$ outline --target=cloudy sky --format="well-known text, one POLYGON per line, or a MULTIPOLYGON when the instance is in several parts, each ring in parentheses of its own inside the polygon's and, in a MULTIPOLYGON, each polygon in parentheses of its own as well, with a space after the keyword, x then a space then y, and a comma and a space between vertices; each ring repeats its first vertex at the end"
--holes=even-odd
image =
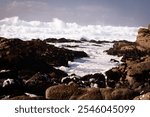
POLYGON ((54 18, 58 18, 66 22, 75 22, 81 25, 93 24, 108 25, 112 25, 119 26, 117 25, 126 26, 147 26, 147 24, 150 24, 150 9, 149 11, 150 4, 150 0, 0 0, 0 19, 2 19, 8 17, 19 16, 21 19, 29 21, 34 20, 46 21, 50 21, 54 18))

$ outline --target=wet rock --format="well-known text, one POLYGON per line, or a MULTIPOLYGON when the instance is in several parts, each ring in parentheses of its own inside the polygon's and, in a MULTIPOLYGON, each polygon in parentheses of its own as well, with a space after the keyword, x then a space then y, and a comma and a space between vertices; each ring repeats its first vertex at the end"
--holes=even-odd
POLYGON ((123 75, 121 71, 116 67, 117 68, 113 68, 105 72, 105 73, 107 77, 107 86, 112 87, 110 88, 115 88, 117 83, 118 83, 123 75))
POLYGON ((1 86, 0 84, 1 91, 1 95, 15 95, 22 94, 24 91, 24 82, 20 79, 13 79, 7 78, 9 79, 1 79, 1 86))
POLYGON ((39 96, 45 95, 45 90, 49 87, 53 85, 53 81, 52 81, 50 76, 46 74, 38 72, 25 82, 26 92, 33 93, 31 94, 41 95, 39 96))
POLYGON ((81 77, 74 74, 70 74, 72 75, 69 75, 65 77, 64 76, 61 80, 61 83, 68 84, 71 82, 77 83, 80 79, 81 77))
POLYGON ((106 87, 105 76, 103 74, 99 73, 94 73, 96 74, 92 74, 86 75, 80 78, 81 81, 83 86, 85 85, 87 87, 103 88, 106 87))
POLYGON ((23 41, 19 39, 10 39, 0 38, 0 51, 1 49, 0 56, 1 56, 0 61, 0 67, 5 68, 9 68, 11 67, 20 69, 26 67, 30 65, 34 65, 39 62, 43 62, 49 65, 60 66, 65 65, 63 66, 68 66, 68 61, 73 61, 75 58, 88 57, 88 56, 85 52, 81 51, 74 51, 62 48, 58 48, 52 45, 50 45, 43 41, 37 39, 35 40, 27 41, 23 41))

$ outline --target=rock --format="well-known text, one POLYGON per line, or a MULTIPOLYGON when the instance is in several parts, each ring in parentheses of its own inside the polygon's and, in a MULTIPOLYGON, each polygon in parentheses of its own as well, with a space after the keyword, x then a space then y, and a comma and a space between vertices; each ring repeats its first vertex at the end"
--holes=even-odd
POLYGON ((139 96, 137 96, 133 99, 135 100, 150 100, 150 92, 147 93, 139 96))
POLYGON ((44 40, 45 42, 56 43, 71 43, 69 42, 81 43, 81 41, 71 39, 59 38, 61 39, 52 38, 48 38, 44 40))
POLYGON ((146 61, 139 62, 134 64, 128 65, 127 70, 127 74, 126 78, 131 86, 132 85, 133 85, 137 82, 140 84, 136 86, 139 86, 147 82, 148 83, 150 79, 150 61, 146 59, 144 60, 146 61))
POLYGON ((105 88, 106 86, 105 80, 105 76, 103 74, 99 73, 94 73, 96 74, 92 74, 86 75, 80 78, 80 79, 83 84, 82 83, 83 87, 85 85, 87 87, 91 87, 92 86, 93 88, 93 85, 96 85, 97 89, 98 87, 101 88, 105 88))
POLYGON ((78 89, 70 98, 70 100, 101 100, 102 98, 102 96, 99 88, 80 88, 82 89, 78 89))
POLYGON ((17 77, 18 77, 18 75, 17 71, 12 70, 8 69, 4 69, 0 70, 0 79, 5 79, 9 78, 13 79, 17 77))
POLYGON ((24 91, 24 84, 22 80, 20 79, 11 79, 7 78, 9 79, 1 79, 2 84, 1 84, 0 88, 1 86, 1 95, 15 95, 13 96, 20 94, 22 94, 24 91))
POLYGON ((137 40, 136 38, 136 43, 145 48, 150 49, 150 32, 149 27, 148 25, 148 29, 142 28, 141 27, 138 31, 137 40))
POLYGON ((45 100, 45 98, 41 96, 39 96, 33 95, 35 96, 31 95, 29 95, 23 94, 25 95, 21 95, 12 97, 3 98, 2 100, 45 100))
POLYGON ((28 67, 30 63, 31 65, 29 66, 32 66, 36 61, 36 63, 41 62, 41 63, 43 62, 49 65, 60 66, 68 66, 68 61, 73 61, 75 58, 88 57, 88 56, 85 52, 81 51, 74 51, 62 48, 58 48, 45 42, 38 39, 29 41, 23 41, 19 39, 10 39, 0 38, 0 49, 1 51, 0 56, 1 56, 0 60, 0 64, 2 68, 14 67, 20 69, 26 67, 28 67))
POLYGON ((81 77, 74 74, 70 74, 72 75, 69 75, 65 77, 64 76, 61 80, 61 83, 68 84, 71 82, 77 83, 80 79, 81 77))
POLYGON ((117 89, 116 89, 111 93, 113 101, 114 100, 130 100, 137 96, 138 94, 139 96, 138 92, 136 92, 133 90, 126 88, 119 88, 117 89))
POLYGON ((136 43, 134 42, 122 41, 118 41, 114 43, 113 48, 111 48, 108 50, 106 50, 107 53, 111 55, 114 55, 123 56, 121 61, 124 62, 126 62, 126 60, 136 60, 140 58, 141 57, 148 55, 150 55, 150 51, 141 46, 140 46, 136 43))
POLYGON ((150 31, 150 25, 149 23, 148 28, 150 31))
POLYGON ((51 100, 68 100, 73 94, 74 93, 78 90, 78 86, 76 84, 72 84, 68 85, 61 84, 59 85, 52 86, 48 88, 47 87, 45 94, 45 98, 51 100))
POLYGON ((117 68, 113 68, 105 72, 105 73, 107 77, 107 86, 112 87, 110 88, 115 88, 116 87, 116 83, 118 83, 123 75, 121 71, 116 67, 117 68))
POLYGON ((38 95, 43 96, 45 95, 45 90, 49 87, 53 85, 53 81, 51 79, 49 75, 48 77, 48 75, 43 73, 43 74, 39 72, 38 72, 25 82, 26 92, 27 92, 38 95))
POLYGON ((103 100, 112 100, 112 95, 111 94, 114 89, 112 88, 107 88, 109 87, 105 88, 100 88, 100 90, 102 97, 103 100))

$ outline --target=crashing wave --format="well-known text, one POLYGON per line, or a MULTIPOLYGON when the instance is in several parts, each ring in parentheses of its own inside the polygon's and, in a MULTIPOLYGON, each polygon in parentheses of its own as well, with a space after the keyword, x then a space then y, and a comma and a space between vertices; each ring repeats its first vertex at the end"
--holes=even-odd
POLYGON ((49 38, 60 38, 64 37, 65 38, 69 38, 78 40, 82 38, 98 40, 105 40, 109 41, 116 40, 122 40, 135 41, 137 31, 138 27, 117 26, 111 26, 93 25, 89 25, 83 26, 76 23, 67 23, 62 21, 62 20, 55 18, 50 22, 30 21, 25 21, 18 18, 20 17, 10 17, 12 18, 7 18, 0 20, 0 36, 6 37, 9 38, 20 38, 25 40, 28 39, 38 38, 42 39, 49 38))

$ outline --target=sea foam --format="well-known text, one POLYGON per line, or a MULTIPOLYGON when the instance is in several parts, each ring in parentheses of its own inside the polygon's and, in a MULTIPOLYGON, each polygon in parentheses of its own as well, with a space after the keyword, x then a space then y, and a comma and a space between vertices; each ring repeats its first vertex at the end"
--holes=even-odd
POLYGON ((20 17, 10 17, 12 18, 7 18, 0 20, 0 36, 10 38, 18 38, 26 40, 29 39, 33 39, 40 38, 38 39, 53 38, 63 38, 61 37, 78 40, 82 38, 98 40, 105 40, 109 41, 118 40, 122 40, 135 41, 136 39, 137 27, 117 26, 112 26, 92 25, 80 25, 76 23, 67 23, 57 18, 53 18, 53 20, 49 22, 31 21, 25 21, 18 18, 20 17))

